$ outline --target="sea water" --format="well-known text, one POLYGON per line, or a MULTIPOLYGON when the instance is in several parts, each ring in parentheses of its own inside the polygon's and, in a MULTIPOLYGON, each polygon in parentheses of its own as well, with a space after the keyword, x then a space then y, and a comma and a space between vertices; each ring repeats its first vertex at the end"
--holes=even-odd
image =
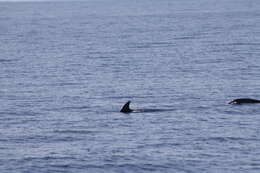
POLYGON ((82 1, 0 2, 0 173, 45 173, 49 172, 106 173, 148 173, 152 172, 173 173, 220 173, 260 173, 260 104, 238 106, 225 104, 233 99, 244 97, 260 99, 260 0, 200 0, 196 1, 182 0, 144 0, 140 1, 114 0, 88 0, 82 1), (161 109, 166 111, 125 114, 119 112, 124 103, 132 100, 131 108, 136 109, 161 109))

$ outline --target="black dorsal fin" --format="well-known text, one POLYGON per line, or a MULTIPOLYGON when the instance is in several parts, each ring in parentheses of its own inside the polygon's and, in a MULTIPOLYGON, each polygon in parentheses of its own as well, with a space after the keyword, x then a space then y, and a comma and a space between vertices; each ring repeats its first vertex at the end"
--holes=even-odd
POLYGON ((128 101, 122 108, 120 111, 120 112, 127 113, 132 112, 131 108, 130 110, 130 105, 131 101, 128 101))

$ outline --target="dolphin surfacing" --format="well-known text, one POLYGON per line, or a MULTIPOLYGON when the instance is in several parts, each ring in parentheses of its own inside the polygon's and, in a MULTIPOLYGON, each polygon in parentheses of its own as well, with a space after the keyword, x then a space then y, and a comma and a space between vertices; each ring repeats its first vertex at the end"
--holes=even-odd
POLYGON ((144 112, 144 110, 138 109, 135 110, 131 109, 130 110, 130 105, 131 101, 126 102, 125 104, 120 111, 120 112, 125 113, 138 112, 144 112))
POLYGON ((260 100, 248 98, 241 98, 233 100, 232 101, 227 104, 249 104, 256 103, 260 103, 260 100))
POLYGON ((140 113, 147 112, 145 113, 150 112, 158 112, 169 111, 173 111, 176 109, 131 109, 130 106, 131 101, 128 101, 128 103, 127 101, 121 109, 120 112, 125 113, 140 113))

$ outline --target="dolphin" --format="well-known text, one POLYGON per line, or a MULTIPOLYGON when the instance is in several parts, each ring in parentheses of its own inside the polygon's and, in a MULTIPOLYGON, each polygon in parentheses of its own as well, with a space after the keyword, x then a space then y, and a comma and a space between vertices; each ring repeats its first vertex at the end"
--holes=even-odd
POLYGON ((131 109, 130 106, 131 101, 128 101, 128 103, 127 101, 121 109, 120 112, 125 113, 137 113, 146 112, 150 112, 165 111, 171 111, 175 109, 131 109))
POLYGON ((253 99, 249 98, 241 98, 233 100, 227 104, 245 104, 248 103, 246 104, 250 103, 248 104, 256 103, 260 103, 260 100, 253 99))
POLYGON ((139 109, 141 110, 134 110, 130 109, 130 105, 131 101, 126 102, 125 104, 120 111, 120 112, 125 113, 138 112, 144 112, 144 110, 139 109))

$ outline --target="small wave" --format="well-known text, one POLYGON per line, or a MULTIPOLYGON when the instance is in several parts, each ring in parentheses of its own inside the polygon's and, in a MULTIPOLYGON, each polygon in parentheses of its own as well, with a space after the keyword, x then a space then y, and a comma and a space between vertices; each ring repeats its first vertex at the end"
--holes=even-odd
POLYGON ((128 47, 133 48, 142 48, 140 49, 145 48, 152 48, 167 47, 171 47, 176 46, 176 44, 171 42, 152 42, 150 43, 143 43, 135 44, 131 46, 128 47))
MULTIPOLYGON (((76 165, 72 165, 70 166, 75 167, 83 169, 96 169, 107 170, 109 173, 109 170, 127 170, 131 172, 144 172, 149 171, 147 172, 156 171, 162 171, 166 169, 173 168, 174 168, 175 164, 170 163, 166 164, 158 164, 146 163, 142 164, 134 163, 122 163, 120 164, 101 164, 103 165, 96 164, 92 164, 76 165)), ((65 166, 67 165, 52 165, 55 167, 65 166)))
POLYGON ((173 38, 176 40, 189 40, 197 38, 194 36, 182 36, 184 37, 179 37, 173 38))
POLYGON ((219 44, 215 44, 215 46, 259 46, 260 44, 260 43, 244 43, 240 42, 242 43, 227 43, 219 44))
POLYGON ((29 117, 35 116, 40 114, 42 113, 31 111, 16 111, 18 112, 10 111, 2 111, 1 110, 0 115, 4 115, 19 116, 28 116, 26 117, 30 116, 29 117))
POLYGON ((53 133, 66 134, 93 134, 97 132, 97 131, 83 130, 54 130, 53 133))
POLYGON ((74 110, 87 109, 90 107, 86 106, 72 106, 74 107, 70 106, 72 107, 64 107, 60 109, 63 109, 74 110))
POLYGON ((63 156, 58 156, 52 155, 54 156, 50 156, 36 157, 28 157, 24 158, 24 161, 28 161, 41 160, 71 160, 76 159, 75 157, 63 156))
POLYGON ((59 111, 57 112, 61 111, 65 111, 63 110, 68 111, 75 111, 84 110, 90 108, 87 106, 69 106, 67 107, 53 108, 45 108, 42 110, 47 111, 59 111))
POLYGON ((253 141, 256 139, 249 138, 233 137, 211 137, 207 138, 201 138, 198 140, 205 141, 210 141, 221 142, 225 142, 240 141, 253 141))

